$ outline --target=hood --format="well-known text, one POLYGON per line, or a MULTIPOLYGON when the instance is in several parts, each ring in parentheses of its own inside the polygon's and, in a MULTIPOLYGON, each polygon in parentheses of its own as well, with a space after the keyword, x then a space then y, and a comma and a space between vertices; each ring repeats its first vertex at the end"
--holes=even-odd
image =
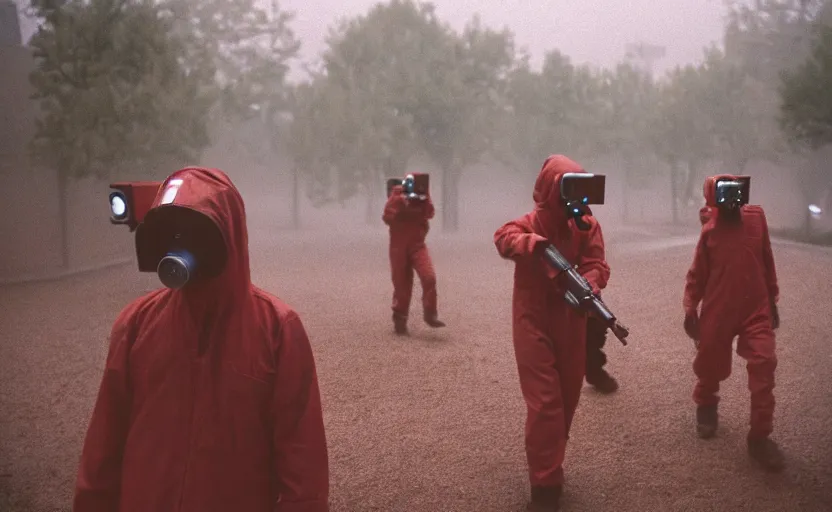
POLYGON ((716 199, 716 182, 723 180, 736 180, 738 176, 726 174, 721 174, 706 178, 703 187, 703 195, 707 206, 717 208, 716 199))
POLYGON ((535 212, 536 216, 535 227, 536 232, 551 240, 559 238, 570 238, 573 231, 578 229, 568 218, 560 190, 561 181, 564 174, 569 173, 581 173, 585 172, 581 165, 562 155, 551 155, 544 163, 535 184, 533 196, 536 205, 535 212))
POLYGON ((708 206, 703 206, 699 212, 699 219, 702 226, 706 225, 711 219, 715 217, 715 210, 708 206))
POLYGON ((157 241, 158 227, 171 208, 184 208, 200 214, 210 220, 216 227, 224 242, 226 254, 223 270, 217 277, 193 283, 174 293, 182 293, 191 302, 203 302, 207 299, 232 304, 250 290, 251 283, 245 210, 242 197, 227 175, 220 170, 195 167, 188 167, 172 173, 162 184, 150 210, 136 232, 136 248, 140 271, 155 272, 159 262, 164 256, 164 249, 157 241))
POLYGON ((562 155, 551 155, 544 163, 535 184, 533 196, 537 209, 557 211, 565 216, 563 212, 564 204, 560 192, 560 183, 563 175, 567 173, 581 173, 585 172, 581 165, 570 159, 562 155))

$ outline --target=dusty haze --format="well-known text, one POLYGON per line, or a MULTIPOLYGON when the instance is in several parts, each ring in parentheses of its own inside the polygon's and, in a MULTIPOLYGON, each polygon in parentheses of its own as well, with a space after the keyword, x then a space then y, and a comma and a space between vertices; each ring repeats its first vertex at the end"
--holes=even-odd
MULTIPOLYGON (((440 315, 449 325, 438 332, 422 325, 417 283, 411 308, 411 338, 392 335, 387 227, 381 222, 383 182, 371 204, 362 196, 315 209, 304 196, 300 207, 301 231, 291 231, 292 166, 285 154, 257 162, 251 149, 270 143, 260 128, 217 129, 216 143, 204 153, 201 164, 226 170, 243 194, 247 211, 253 281, 297 310, 306 326, 316 359, 329 446, 332 512, 502 512, 523 510, 529 493, 523 434, 525 414, 511 339, 512 263, 499 259, 491 239, 499 225, 532 209, 532 188, 541 163, 518 169, 488 161, 463 170, 459 198, 459 233, 442 233, 441 175, 431 162, 413 159, 408 170, 429 173, 437 213, 427 239, 437 273, 440 315)), ((602 223, 612 275, 603 298, 632 331, 630 346, 607 341, 608 368, 623 386, 617 395, 603 396, 585 387, 567 450, 565 512, 644 512, 785 511, 828 512, 832 507, 832 378, 829 368, 829 312, 832 308, 832 249, 774 240, 774 252, 780 278, 782 327, 778 332, 775 436, 787 455, 788 470, 782 475, 765 475, 749 462, 745 449, 749 403, 744 363, 735 356, 732 377, 723 385, 719 436, 705 443, 694 436, 692 345, 682 332, 682 290, 698 233, 700 198, 680 207, 681 224, 670 227, 669 178, 665 172, 638 190, 624 191, 617 162, 581 160, 588 171, 608 174, 606 204, 592 209, 602 223), (630 222, 622 222, 626 203, 630 222)), ((49 512, 70 510, 79 454, 104 367, 109 331, 119 311, 136 298, 160 286, 157 275, 136 273, 133 238, 126 228, 108 223, 107 183, 87 179, 71 184, 69 192, 70 267, 95 269, 68 277, 57 270, 59 234, 54 171, 28 171, 0 153, 0 236, 5 267, 0 269, 0 512, 49 512), (3 285, 33 276, 55 279, 3 285)), ((700 60, 703 47, 721 39, 724 7, 720 0, 587 0, 510 2, 480 0, 436 1, 439 16, 459 29, 477 12, 488 27, 509 27, 538 64, 545 50, 559 49, 577 62, 609 67, 622 60, 628 43, 641 41, 667 47, 667 57, 656 62, 655 72, 700 60)), ((753 176, 752 202, 764 204, 772 228, 800 226, 806 210, 797 173, 753 160, 745 170, 753 176)), ((280 5, 296 14, 291 26, 302 42, 301 61, 314 61, 323 49, 327 29, 340 17, 362 14, 376 1, 285 0, 280 5)), ((0 88, 0 100, 14 106, 14 94, 0 88)), ((34 22, 23 20, 24 38, 34 32, 34 22)), ((569 147, 552 147, 550 152, 570 155, 569 147)), ((298 62, 292 79, 303 78, 298 62)))
MULTIPOLYGON (((666 58, 656 61, 655 72, 661 73, 677 65, 700 61, 703 47, 720 40, 723 28, 724 7, 722 0, 632 0, 625 2, 606 0, 539 0, 516 2, 495 2, 487 0, 435 0, 439 17, 460 30, 474 14, 479 13, 485 25, 496 27, 506 26, 514 32, 518 46, 526 47, 538 65, 544 52, 556 48, 569 55, 578 63, 590 63, 602 66, 613 66, 623 58, 627 44, 642 41, 667 47, 666 58)), ((281 0, 280 5, 296 14, 292 27, 303 43, 300 54, 301 61, 314 62, 324 48, 327 31, 338 19, 363 13, 378 2, 373 0, 281 0)), ((36 30, 34 21, 23 19, 21 24, 25 40, 36 30)), ((302 76, 300 63, 296 63, 294 79, 302 76)), ((25 0, 16 0, 19 6, 25 4, 25 0)))
MULTIPOLYGON (((679 64, 699 61, 702 54, 702 48, 721 39, 724 9, 721 0, 633 0, 626 2, 607 0, 537 0, 517 2, 495 2, 487 0, 436 0, 438 16, 460 30, 475 13, 480 13, 483 23, 493 27, 507 26, 514 32, 518 46, 526 47, 533 56, 533 62, 539 64, 545 51, 558 48, 579 63, 590 63, 602 66, 613 66, 623 58, 627 44, 642 41, 667 47, 667 56, 656 63, 655 70, 660 73, 679 64)), ((364 12, 377 2, 370 0, 340 2, 336 0, 283 0, 282 5, 296 13, 294 28, 304 45, 301 51, 304 60, 313 61, 323 48, 327 29, 336 19, 364 12)))

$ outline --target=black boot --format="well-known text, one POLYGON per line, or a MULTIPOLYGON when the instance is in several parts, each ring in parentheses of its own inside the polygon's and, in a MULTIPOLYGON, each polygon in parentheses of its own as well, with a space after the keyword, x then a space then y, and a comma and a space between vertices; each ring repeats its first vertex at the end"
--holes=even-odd
POLYGON ((438 319, 438 313, 434 311, 425 311, 424 316, 424 320, 426 324, 433 328, 439 328, 444 327, 447 325, 438 319))
POLYGON ((396 313, 394 313, 393 318, 395 333, 398 335, 408 335, 407 322, 407 316, 396 313))
POLYGON ((598 391, 604 394, 608 394, 613 393, 618 390, 619 386, 616 380, 607 373, 603 368, 607 362, 607 357, 603 350, 606 342, 607 332, 607 326, 592 315, 587 319, 586 342, 586 360, 585 367, 586 381, 598 391))
POLYGON ((527 511, 534 512, 556 512, 560 511, 560 500, 562 493, 562 486, 532 486, 531 491, 531 500, 527 506, 527 511))
POLYGON ((778 472, 782 471, 785 465, 784 456, 777 443, 767 437, 766 438, 756 439, 749 437, 747 440, 749 455, 766 470, 772 472, 778 472))
POLYGON ((710 406, 698 406, 696 412, 697 428, 696 428, 698 436, 703 439, 708 439, 715 436, 718 425, 718 410, 716 405, 710 406))
POLYGON ((592 374, 587 374, 586 379, 587 383, 594 387, 599 392, 605 394, 610 394, 615 392, 620 388, 615 378, 609 375, 610 374, 603 369, 592 374))

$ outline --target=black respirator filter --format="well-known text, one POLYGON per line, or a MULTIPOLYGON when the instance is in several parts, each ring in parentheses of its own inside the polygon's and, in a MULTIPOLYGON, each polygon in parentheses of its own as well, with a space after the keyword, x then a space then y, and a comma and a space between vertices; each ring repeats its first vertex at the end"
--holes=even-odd
POLYGON ((177 249, 169 252, 161 259, 157 268, 157 273, 160 280, 164 286, 173 289, 181 289, 196 275, 197 267, 197 259, 190 251, 183 249, 177 249))
POLYGON ((149 212, 145 220, 137 230, 136 241, 140 272, 156 272, 163 285, 172 289, 179 289, 196 280, 218 277, 224 269, 227 261, 227 252, 224 239, 220 230, 208 216, 189 208, 172 205, 158 207, 149 212))
POLYGON ((582 230, 587 230, 591 227, 582 217, 592 214, 588 205, 604 205, 605 193, 605 175, 584 173, 567 173, 562 176, 560 184, 561 196, 566 208, 567 217, 574 220, 578 228, 582 230))

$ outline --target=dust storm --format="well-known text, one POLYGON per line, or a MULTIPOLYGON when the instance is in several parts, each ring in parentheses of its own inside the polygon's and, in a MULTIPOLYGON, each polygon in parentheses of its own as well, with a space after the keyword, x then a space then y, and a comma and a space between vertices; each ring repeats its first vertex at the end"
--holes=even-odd
MULTIPOLYGON (((252 283, 284 300, 302 319, 314 354, 329 458, 330 511, 523 511, 530 494, 524 430, 528 412, 519 381, 512 326, 514 266, 495 251, 495 230, 535 209, 533 191, 542 165, 550 154, 564 154, 606 180, 604 204, 591 206, 603 234, 610 276, 602 298, 631 331, 627 347, 608 335, 606 368, 621 386, 610 396, 584 384, 566 449, 563 511, 824 511, 832 509, 832 379, 829 375, 829 332, 832 192, 824 128, 822 95, 812 95, 801 70, 824 40, 811 28, 827 24, 832 7, 821 1, 730 2, 686 0, 661 2, 539 1, 510 6, 476 0, 437 0, 433 3, 312 0, 228 4, 211 0, 151 2, 161 23, 152 43, 178 53, 156 66, 130 68, 133 75, 98 70, 59 44, 70 36, 51 2, 0 2, 0 200, 0 511, 72 510, 82 448, 101 382, 113 322, 129 303, 162 286, 156 273, 137 271, 135 234, 109 221, 108 186, 115 181, 161 180, 189 164, 220 169, 231 178, 245 201, 252 283), (773 436, 786 454, 786 471, 767 475, 748 458, 749 388, 744 359, 733 356, 731 377, 722 382, 719 432, 715 439, 697 439, 693 362, 697 350, 683 329, 685 281, 700 234, 704 179, 717 174, 751 175, 750 202, 766 209, 780 292, 773 436), (385 179, 428 172, 435 214, 425 238, 435 271, 439 314, 448 327, 434 330, 422 321, 420 280, 414 285, 408 337, 396 336, 391 318, 390 228, 381 220, 386 201, 385 179), (245 15, 256 8, 264 14, 257 23, 245 15), (237 34, 260 33, 244 46, 237 34)), ((100 37, 71 39, 113 66, 144 54, 142 33, 125 13, 120 29, 94 25, 103 15, 82 8, 144 3, 70 0, 64 8, 100 37)))

